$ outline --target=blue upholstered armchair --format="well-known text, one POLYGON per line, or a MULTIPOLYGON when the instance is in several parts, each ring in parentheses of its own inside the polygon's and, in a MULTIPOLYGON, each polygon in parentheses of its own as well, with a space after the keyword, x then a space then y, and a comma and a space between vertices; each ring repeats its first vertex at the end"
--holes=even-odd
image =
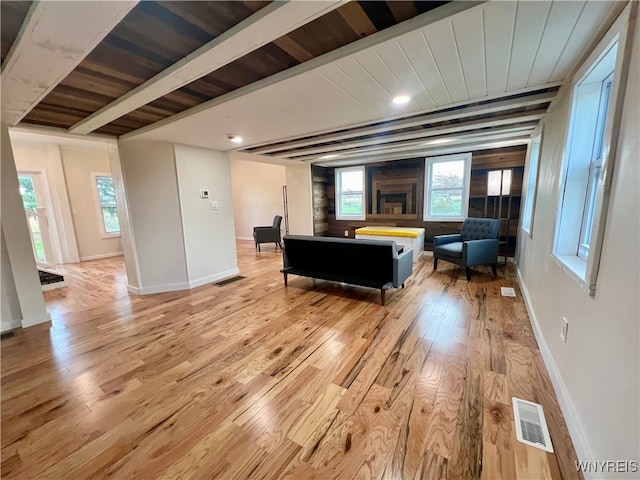
POLYGON ((467 218, 463 223, 460 234, 434 236, 434 270, 437 270, 438 260, 441 259, 465 267, 467 280, 470 280, 470 266, 479 265, 491 265, 495 277, 498 253, 498 238, 500 223, 499 219, 477 218, 467 218))

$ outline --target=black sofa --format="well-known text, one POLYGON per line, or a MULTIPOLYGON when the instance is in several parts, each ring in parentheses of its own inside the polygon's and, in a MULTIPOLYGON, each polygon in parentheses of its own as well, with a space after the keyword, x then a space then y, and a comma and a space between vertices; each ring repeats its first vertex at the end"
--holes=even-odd
POLYGON ((412 274, 412 248, 406 248, 398 255, 395 242, 386 240, 345 239, 339 238, 287 235, 283 239, 284 244, 283 255, 283 267, 281 271, 284 275, 285 286, 287 286, 287 275, 292 274, 380 289, 381 295, 381 305, 385 305, 385 291, 391 288, 404 287, 405 280, 412 274))

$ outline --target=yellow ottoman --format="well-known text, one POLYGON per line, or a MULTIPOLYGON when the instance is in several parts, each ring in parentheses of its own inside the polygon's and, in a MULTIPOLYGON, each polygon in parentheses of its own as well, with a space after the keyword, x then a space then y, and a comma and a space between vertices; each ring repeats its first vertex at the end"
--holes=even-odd
POLYGON ((393 240, 398 245, 413 249, 413 262, 415 263, 424 252, 424 242, 425 230, 424 228, 371 226, 366 226, 355 230, 355 238, 370 239, 376 239, 393 240))

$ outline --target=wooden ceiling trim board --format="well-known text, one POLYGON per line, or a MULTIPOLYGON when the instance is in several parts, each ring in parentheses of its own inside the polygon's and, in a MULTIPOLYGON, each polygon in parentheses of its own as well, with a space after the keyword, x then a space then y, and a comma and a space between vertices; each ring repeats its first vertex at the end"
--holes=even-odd
POLYGON ((343 140, 354 137, 366 135, 373 135, 390 131, 431 123, 435 123, 458 119, 462 119, 485 113, 491 114, 516 108, 538 105, 552 101, 557 93, 556 89, 546 92, 534 94, 524 97, 515 97, 504 100, 498 100, 492 103, 472 106, 461 110, 431 113, 380 124, 374 126, 366 125, 362 127, 355 126, 347 131, 336 134, 316 135, 297 141, 293 140, 288 142, 284 141, 273 144, 246 148, 256 153, 265 154, 274 152, 286 145, 292 148, 302 147, 316 143, 321 139, 343 140))
POLYGON ((509 68, 509 72, 507 80, 507 90, 521 88, 527 86, 527 82, 538 51, 549 16, 551 9, 551 2, 545 1, 537 1, 533 2, 519 2, 517 12, 513 41, 513 50, 517 51, 518 55, 512 56, 509 68))
POLYGON ((177 122, 189 117, 193 117, 214 107, 251 93, 311 71, 340 59, 412 31, 425 27, 458 13, 485 3, 485 1, 451 2, 401 23, 380 31, 355 42, 346 45, 323 55, 254 83, 245 86, 161 121, 126 134, 124 138, 132 138, 177 122))
POLYGON ((138 2, 129 0, 117 2, 76 2, 70 10, 66 2, 36 2, 23 27, 23 33, 6 58, 1 75, 2 85, 2 121, 10 125, 16 124, 77 66, 94 48, 126 15, 138 2))
POLYGON ((74 133, 88 133, 150 102, 186 85, 280 37, 306 23, 325 14, 341 5, 341 1, 325 2, 273 2, 174 64, 100 110, 74 125, 69 130, 74 133))
POLYGON ((536 111, 529 115, 515 114, 493 119, 477 120, 471 122, 442 126, 420 130, 394 135, 387 135, 380 137, 369 138, 352 142, 346 142, 314 148, 307 148, 290 153, 285 150, 274 152, 278 157, 291 158, 307 155, 323 155, 329 153, 334 153, 343 150, 366 147, 407 140, 426 139, 460 133, 466 133, 481 129, 501 127, 514 124, 529 123, 537 123, 546 114, 546 109, 536 111))
MULTIPOLYGON (((379 109, 374 109, 368 104, 367 99, 375 101, 369 94, 358 88, 342 70, 335 68, 320 74, 324 79, 340 91, 347 95, 357 102, 362 108, 366 109, 374 115, 378 115, 379 109)), ((376 102, 378 107, 382 106, 377 102, 376 102)))
POLYGON ((577 1, 565 2, 559 2, 555 1, 552 6, 548 21, 527 81, 527 85, 540 84, 547 82, 551 76, 552 72, 564 49, 574 29, 580 15, 585 6, 586 2, 577 1))
POLYGON ((570 72, 576 69, 578 64, 582 62, 586 52, 591 51, 591 47, 597 40, 601 38, 614 21, 626 6, 627 2, 598 2, 588 1, 581 13, 576 23, 569 39, 551 75, 549 81, 556 81, 567 77, 570 72), (603 17, 608 20, 602 21, 603 17))
POLYGON ((438 23, 425 32, 427 42, 432 53, 441 76, 452 101, 459 101, 468 100, 469 96, 466 87, 461 64, 452 28, 452 21, 438 23))
POLYGON ((474 98, 484 97, 487 93, 486 78, 486 69, 484 45, 483 18, 483 10, 479 12, 465 12, 457 17, 452 23, 453 33, 461 63, 463 76, 469 97, 474 98))
MULTIPOLYGON (((496 133, 481 133, 457 139, 445 145, 429 145, 422 141, 405 142, 397 145, 389 146, 381 146, 376 148, 360 149, 341 153, 339 158, 333 159, 327 163, 337 162, 348 159, 365 159, 371 156, 388 156, 391 158, 407 158, 404 156, 408 154, 415 155, 420 155, 433 149, 458 148, 480 143, 507 141, 524 138, 529 139, 531 132, 535 130, 536 126, 530 126, 525 128, 520 128, 507 130, 496 133)), ((321 157, 315 156, 294 159, 301 162, 313 162, 322 161, 321 157)))
POLYGON ((365 165, 371 163, 376 163, 382 161, 390 161, 411 158, 424 157, 422 158, 444 155, 499 148, 503 148, 527 144, 530 140, 529 135, 506 140, 492 141, 480 141, 445 147, 425 148, 417 150, 400 152, 393 154, 368 155, 362 157, 339 160, 323 161, 316 161, 312 162, 313 165, 333 167, 356 165, 365 165))
POLYGON ((406 53, 399 42, 390 42, 379 46, 376 50, 382 62, 402 80, 403 84, 407 86, 404 93, 408 94, 419 106, 421 110, 428 110, 433 109, 436 105, 433 99, 422 81, 418 76, 406 53))
MULTIPOLYGON (((402 142, 392 145, 381 145, 376 147, 356 149, 340 153, 336 161, 349 158, 366 158, 372 155, 395 155, 402 152, 417 152, 424 151, 434 148, 462 145, 466 145, 471 142, 475 143, 479 142, 509 140, 529 136, 535 130, 536 125, 504 128, 497 132, 479 132, 463 137, 453 139, 453 141, 444 145, 430 145, 426 142, 421 140, 402 142)), ((321 156, 315 155, 311 155, 304 157, 299 157, 295 159, 288 159, 285 157, 277 157, 289 160, 296 160, 304 162, 311 161, 311 162, 322 161, 321 156)))
POLYGON ((398 40, 401 48, 424 88, 428 96, 433 102, 435 107, 451 103, 452 101, 438 69, 426 39, 426 38, 421 30, 398 40))
POLYGON ((517 2, 490 2, 483 7, 485 40, 484 50, 486 57, 486 63, 487 89, 490 94, 501 93, 506 91, 509 62, 511 56, 513 32, 514 31, 517 2))

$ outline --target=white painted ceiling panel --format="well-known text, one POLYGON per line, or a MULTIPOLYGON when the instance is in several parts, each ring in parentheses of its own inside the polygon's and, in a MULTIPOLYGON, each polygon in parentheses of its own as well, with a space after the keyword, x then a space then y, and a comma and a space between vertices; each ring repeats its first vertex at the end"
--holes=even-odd
POLYGON ((523 87, 546 88, 551 80, 560 80, 583 52, 611 8, 606 2, 588 2, 580 15, 581 2, 489 2, 435 23, 378 43, 366 39, 358 53, 336 58, 308 71, 287 77, 283 75, 277 82, 258 82, 240 95, 223 96, 192 112, 188 111, 149 129, 127 136, 143 140, 160 140, 191 144, 225 151, 234 148, 225 137, 227 133, 241 134, 245 139, 243 146, 258 145, 337 130, 405 116, 504 94, 514 94, 523 87), (413 100, 402 107, 391 103, 392 96, 401 92, 411 95, 413 100))
POLYGON ((356 55, 355 58, 359 64, 387 93, 390 99, 404 91, 404 86, 398 78, 395 73, 391 71, 387 65, 381 58, 375 49, 369 49, 356 55))
POLYGON ((414 69, 421 79, 426 89, 436 105, 440 106, 448 104, 452 102, 451 98, 445 86, 441 75, 437 68, 435 61, 422 32, 415 32, 402 38, 399 43, 407 56, 414 69))
POLYGON ((555 81, 564 79, 570 69, 583 52, 585 45, 588 44, 602 20, 615 6, 615 2, 603 1, 589 1, 585 6, 573 30, 570 38, 552 73, 550 81, 555 81))
POLYGON ((478 98, 487 94, 484 43, 484 36, 481 10, 473 10, 464 12, 456 18, 453 24, 453 29, 462 65, 465 81, 470 98, 478 98))
POLYGON ((518 2, 513 42, 512 52, 516 52, 516 54, 512 54, 510 64, 507 85, 507 90, 513 90, 526 87, 532 67, 539 47, 550 10, 551 2, 531 1, 533 2, 518 2))
POLYGON ((321 70, 320 74, 324 76, 327 80, 331 82, 338 88, 350 95, 353 99, 357 101, 360 106, 371 113, 377 112, 383 104, 375 99, 369 94, 366 92, 340 69, 333 65, 325 67, 321 70))
POLYGON ((355 58, 351 58, 340 62, 340 68, 344 73, 377 101, 383 104, 388 104, 391 100, 392 96, 355 58))
POLYGON ((560 57, 583 8, 586 2, 578 1, 555 1, 552 5, 548 20, 543 35, 527 84, 530 85, 536 85, 546 83, 549 79, 557 62, 560 57))
POLYGON ((508 71, 511 55, 511 51, 516 10, 516 2, 490 2, 483 7, 485 41, 487 87, 489 94, 493 94, 506 91, 508 71))
POLYGON ((409 95, 417 102, 421 109, 430 109, 436 106, 426 89, 418 77, 406 54, 397 42, 392 42, 379 46, 376 50, 381 59, 398 78, 402 80, 404 90, 402 92, 409 95))
POLYGON ((426 30, 425 34, 430 48, 437 63, 437 67, 441 74, 449 94, 453 101, 461 101, 469 98, 463 74, 457 47, 453 33, 451 21, 443 21, 432 25, 426 30))

